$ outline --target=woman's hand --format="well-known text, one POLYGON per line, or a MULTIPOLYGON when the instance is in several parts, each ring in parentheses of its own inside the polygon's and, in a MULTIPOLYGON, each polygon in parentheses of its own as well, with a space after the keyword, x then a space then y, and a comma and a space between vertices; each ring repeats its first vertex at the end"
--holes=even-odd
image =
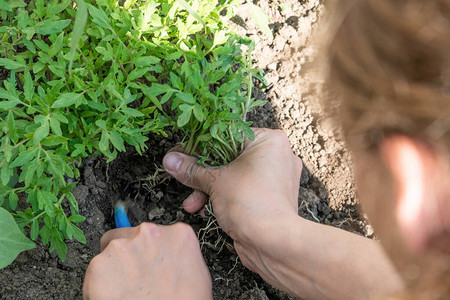
POLYGON ((212 299, 212 293, 211 278, 200 251, 198 240, 191 227, 183 223, 178 223, 168 226, 160 226, 149 223, 142 223, 141 225, 131 228, 122 228, 109 231, 101 238, 101 253, 92 259, 87 270, 84 281, 83 293, 84 299, 208 299, 212 299))
POLYGON ((237 242, 251 235, 267 221, 292 216, 297 216, 299 183, 302 167, 301 160, 293 154, 287 137, 281 130, 255 129, 255 140, 247 142, 244 152, 234 161, 228 165, 218 168, 205 168, 197 164, 197 159, 178 152, 170 152, 164 157, 163 164, 168 173, 184 184, 196 189, 182 204, 187 212, 195 212, 203 208, 209 194, 213 207, 214 213, 221 227, 237 242))
POLYGON ((220 168, 203 168, 196 163, 197 159, 180 153, 170 152, 164 159, 163 164, 167 171, 178 180, 186 185, 197 190, 184 201, 184 208, 189 212, 195 212, 203 207, 209 194, 218 223, 234 240, 236 250, 244 265, 257 273, 265 280, 276 287, 302 299, 371 299, 383 296, 401 287, 401 281, 379 245, 373 241, 339 229, 308 221, 298 216, 298 193, 302 162, 292 153, 287 137, 283 132, 256 128, 254 141, 247 143, 244 152, 234 161, 228 165, 220 168))

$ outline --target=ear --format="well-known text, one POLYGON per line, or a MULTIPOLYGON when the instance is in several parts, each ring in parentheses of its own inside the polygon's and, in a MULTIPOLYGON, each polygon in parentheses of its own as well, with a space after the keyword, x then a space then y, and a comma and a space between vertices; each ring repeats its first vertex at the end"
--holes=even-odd
POLYGON ((386 138, 380 146, 381 156, 390 170, 395 182, 395 214, 397 223, 407 245, 410 250, 415 253, 419 253, 425 250, 433 232, 435 223, 437 203, 436 195, 438 194, 436 190, 437 185, 431 183, 438 172, 436 169, 438 166, 433 151, 421 143, 411 138, 401 135, 397 135, 386 138))

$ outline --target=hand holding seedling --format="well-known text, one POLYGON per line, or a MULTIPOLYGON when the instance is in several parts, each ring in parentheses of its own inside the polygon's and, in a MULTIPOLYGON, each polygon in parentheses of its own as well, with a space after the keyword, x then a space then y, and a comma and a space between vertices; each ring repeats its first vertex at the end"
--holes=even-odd
POLYGON ((197 159, 178 152, 169 152, 162 162, 168 173, 184 184, 197 190, 182 203, 187 212, 195 212, 204 207, 208 194, 212 202, 214 212, 222 228, 236 241, 251 233, 254 229, 271 220, 291 216, 297 216, 297 207, 299 183, 302 167, 301 160, 293 154, 287 136, 281 131, 276 131, 265 129, 255 129, 255 140, 247 142, 244 152, 234 161, 228 165, 218 168, 204 168, 197 163, 197 159))
POLYGON ((283 132, 265 129, 255 129, 255 140, 247 142, 244 152, 234 161, 226 166, 218 168, 204 168, 197 163, 197 159, 177 152, 168 153, 164 159, 163 164, 167 171, 182 183, 197 190, 182 203, 187 212, 194 212, 203 208, 209 195, 215 215, 222 229, 233 238, 236 250, 243 264, 253 271, 258 273, 265 281, 284 291, 303 299, 367 299, 395 289, 400 285, 399 280, 378 244, 371 240, 328 226, 308 221, 298 216, 298 198, 299 184, 302 167, 301 160, 293 154, 287 137, 283 132))
POLYGON ((136 227, 115 229, 108 232, 101 239, 101 253, 92 260, 86 273, 83 290, 84 299, 208 299, 212 299, 211 279, 201 254, 197 238, 190 226, 180 223, 168 226, 160 226, 148 223, 144 223, 136 227))

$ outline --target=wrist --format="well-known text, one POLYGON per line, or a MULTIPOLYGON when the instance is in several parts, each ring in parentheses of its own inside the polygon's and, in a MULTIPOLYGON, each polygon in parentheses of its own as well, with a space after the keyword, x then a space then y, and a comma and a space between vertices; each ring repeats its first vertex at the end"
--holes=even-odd
POLYGON ((294 232, 299 235, 298 231, 302 229, 302 222, 306 221, 295 212, 272 212, 260 218, 255 218, 248 223, 245 236, 246 240, 259 247, 265 249, 266 247, 275 246, 275 250, 277 248, 276 243, 285 244, 287 240, 294 232))
POLYGON ((304 242, 308 237, 308 232, 303 231, 304 226, 308 221, 302 218, 295 213, 281 213, 276 216, 272 216, 268 217, 248 223, 246 229, 242 230, 240 238, 235 241, 236 250, 242 262, 246 267, 260 275, 265 281, 282 290, 294 295, 296 294, 294 287, 298 284, 292 276, 295 271, 290 269, 300 260, 307 246, 304 242))

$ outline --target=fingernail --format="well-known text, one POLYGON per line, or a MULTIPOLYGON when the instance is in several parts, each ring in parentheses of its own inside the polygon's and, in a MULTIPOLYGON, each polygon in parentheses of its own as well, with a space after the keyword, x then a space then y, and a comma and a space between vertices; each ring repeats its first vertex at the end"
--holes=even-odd
POLYGON ((182 162, 182 158, 178 153, 172 152, 166 155, 163 160, 163 165, 166 170, 172 172, 177 172, 182 162))

